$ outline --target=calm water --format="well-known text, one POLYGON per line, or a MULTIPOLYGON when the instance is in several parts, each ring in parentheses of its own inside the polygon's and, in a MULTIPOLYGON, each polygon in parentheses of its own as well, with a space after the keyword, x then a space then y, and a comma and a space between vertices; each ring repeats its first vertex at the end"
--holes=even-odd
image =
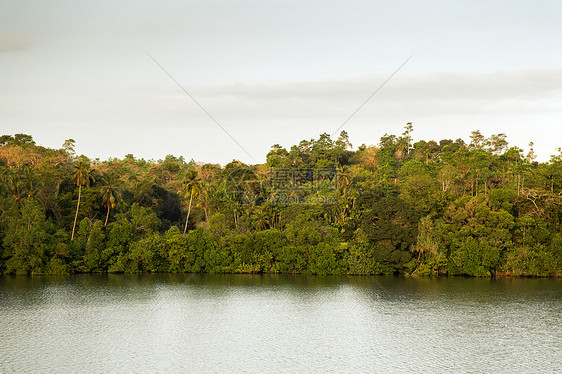
POLYGON ((215 372, 287 372, 329 371, 346 372, 562 372, 562 281, 549 279, 421 279, 386 277, 310 277, 229 275, 141 275, 80 275, 65 277, 0 277, 0 372, 215 372))

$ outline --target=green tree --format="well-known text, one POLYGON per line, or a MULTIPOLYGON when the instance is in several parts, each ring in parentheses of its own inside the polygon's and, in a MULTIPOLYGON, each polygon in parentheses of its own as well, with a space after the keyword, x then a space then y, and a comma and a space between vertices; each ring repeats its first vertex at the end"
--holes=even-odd
POLYGON ((336 176, 337 180, 337 186, 341 189, 342 195, 343 196, 345 197, 347 195, 347 191, 348 187, 352 184, 352 181, 347 168, 342 165, 338 167, 338 171, 336 176))
POLYGON ((104 270, 104 265, 102 261, 102 255, 104 247, 104 240, 105 236, 102 228, 101 221, 97 221, 90 229, 87 241, 85 246, 84 263, 86 271, 99 272, 104 270))
POLYGON ((411 208, 396 196, 386 196, 378 197, 374 194, 370 195, 364 194, 358 203, 365 210, 361 218, 361 228, 374 246, 374 251, 373 256, 374 260, 391 268, 395 271, 412 271, 415 266, 415 261, 411 262, 412 258, 411 251, 418 233, 417 226, 420 218, 420 214, 411 208))
POLYGON ((52 223, 46 220, 42 207, 33 198, 25 198, 19 206, 13 205, 2 212, 1 217, 4 227, 4 237, 3 242, 6 272, 16 274, 40 274, 46 272, 46 266, 49 259, 49 248, 53 232, 55 231, 52 223))

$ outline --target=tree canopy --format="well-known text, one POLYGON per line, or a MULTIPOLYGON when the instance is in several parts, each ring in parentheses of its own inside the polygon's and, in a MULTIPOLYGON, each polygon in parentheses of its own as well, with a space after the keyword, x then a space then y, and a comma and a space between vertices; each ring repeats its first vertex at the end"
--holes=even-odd
POLYGON ((527 154, 520 148, 509 146, 505 134, 486 136, 474 130, 467 145, 462 139, 414 140, 412 123, 408 123, 401 135, 385 134, 376 145, 361 144, 354 150, 345 131, 334 140, 326 132, 315 139, 305 140, 287 149, 275 143, 264 164, 248 165, 235 160, 227 165, 201 164, 168 154, 163 160, 143 160, 130 155, 101 161, 75 155, 73 139, 66 140, 60 150, 41 147, 28 134, 5 135, 0 138, 0 272, 8 274, 52 274, 82 272, 174 272, 445 275, 494 276, 562 276, 562 149, 547 162, 537 162, 532 148, 527 154))

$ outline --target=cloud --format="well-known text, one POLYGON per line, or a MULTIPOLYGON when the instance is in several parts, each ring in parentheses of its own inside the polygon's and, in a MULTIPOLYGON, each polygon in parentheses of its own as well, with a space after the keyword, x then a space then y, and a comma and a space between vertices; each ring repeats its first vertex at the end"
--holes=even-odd
MULTIPOLYGON (((406 112, 421 116, 466 115, 530 113, 562 111, 562 69, 530 70, 510 72, 496 72, 484 74, 468 73, 438 73, 421 76, 402 76, 391 80, 360 112, 371 113, 375 111, 378 116, 389 117, 406 112)), ((353 79, 310 82, 297 82, 278 84, 248 84, 240 83, 216 86, 186 87, 207 109, 222 116, 241 119, 334 118, 345 118, 363 102, 385 80, 385 76, 371 76, 353 79)), ((178 105, 189 105, 181 100, 191 100, 183 94, 174 94, 166 98, 177 100, 178 105)))
POLYGON ((0 53, 4 53, 20 51, 25 49, 29 47, 31 43, 28 39, 22 36, 14 35, 0 34, 0 53))

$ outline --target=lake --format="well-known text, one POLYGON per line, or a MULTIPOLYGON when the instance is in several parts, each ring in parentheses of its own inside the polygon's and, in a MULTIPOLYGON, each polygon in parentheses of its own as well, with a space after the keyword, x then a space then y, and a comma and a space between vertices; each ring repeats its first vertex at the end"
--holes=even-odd
POLYGON ((259 275, 182 275, 160 274, 134 275, 111 274, 53 277, 0 277, 0 372, 66 373, 183 372, 478 372, 562 372, 562 279, 509 279, 362 277, 338 277, 259 275))

